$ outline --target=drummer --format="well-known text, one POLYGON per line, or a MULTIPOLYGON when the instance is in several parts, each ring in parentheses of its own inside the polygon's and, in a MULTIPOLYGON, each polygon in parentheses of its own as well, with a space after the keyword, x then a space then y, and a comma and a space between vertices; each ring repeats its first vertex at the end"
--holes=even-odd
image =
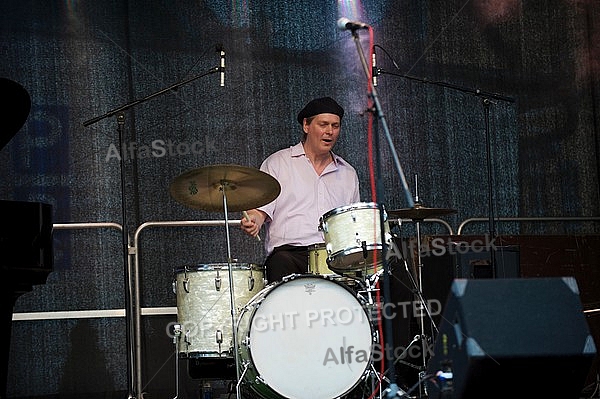
POLYGON ((281 193, 274 201, 258 208, 247 211, 249 220, 243 217, 241 221, 241 229, 251 236, 257 236, 265 226, 264 245, 266 254, 265 267, 265 277, 269 283, 275 282, 290 274, 308 273, 308 247, 324 241, 323 233, 319 230, 320 217, 330 210, 360 201, 359 184, 357 173, 353 166, 332 151, 339 137, 344 110, 335 100, 329 97, 312 99, 298 114, 297 119, 303 131, 303 137, 297 144, 280 150, 267 157, 259 169, 277 179, 281 187, 281 193))

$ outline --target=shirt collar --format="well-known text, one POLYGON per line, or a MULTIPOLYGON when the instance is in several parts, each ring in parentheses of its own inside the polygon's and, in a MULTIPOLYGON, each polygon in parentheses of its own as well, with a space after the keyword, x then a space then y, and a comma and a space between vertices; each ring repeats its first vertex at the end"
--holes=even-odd
MULTIPOLYGON (((291 156, 293 157, 306 156, 302 142, 299 142, 299 143, 291 147, 291 156)), ((332 150, 331 152, 334 162, 334 163, 337 167, 338 164, 344 163, 344 160, 333 152, 332 150)))

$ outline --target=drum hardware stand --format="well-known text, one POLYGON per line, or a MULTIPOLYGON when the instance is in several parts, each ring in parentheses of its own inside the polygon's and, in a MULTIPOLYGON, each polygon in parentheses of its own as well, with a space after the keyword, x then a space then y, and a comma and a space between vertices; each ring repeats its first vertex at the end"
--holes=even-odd
MULTIPOLYGON (((238 335, 236 323, 237 313, 232 265, 234 261, 231 255, 231 245, 228 214, 229 210, 236 212, 255 208, 273 201, 280 193, 281 187, 275 178, 266 173, 254 168, 245 167, 238 165, 228 164, 202 167, 190 170, 178 176, 170 185, 169 190, 172 198, 181 203, 192 208, 223 212, 226 237, 229 284, 231 322, 233 341, 233 355, 235 363, 237 381, 236 392, 237 398, 241 399, 239 388, 241 367, 240 363, 238 335), (227 191, 235 192, 232 198, 228 200, 227 191), (219 196, 222 196, 222 201, 218 201, 219 196)), ((220 276, 215 281, 215 288, 220 288, 220 276)), ((249 281, 250 286, 254 284, 254 280, 252 276, 249 281)), ((220 340, 218 333, 215 339, 220 340)))
MULTIPOLYGON (((457 212, 453 209, 435 208, 429 208, 423 207, 419 201, 417 177, 415 175, 415 207, 406 209, 394 210, 389 213, 398 217, 398 224, 402 225, 402 217, 407 217, 416 223, 416 232, 418 252, 417 253, 417 260, 412 257, 412 262, 415 267, 413 271, 409 270, 407 259, 401 252, 399 253, 404 264, 406 275, 410 280, 413 294, 418 296, 418 300, 421 305, 421 311, 419 319, 421 330, 420 334, 415 337, 416 340, 421 340, 422 344, 423 370, 425 370, 427 361, 425 353, 425 346, 429 341, 424 329, 424 316, 423 312, 426 312, 427 316, 431 323, 433 333, 437 335, 438 331, 423 295, 422 267, 421 248, 422 244, 421 239, 420 223, 428 217, 435 215, 442 215, 457 212), (414 275, 418 273, 416 280, 414 275)), ((423 381, 424 374, 421 370, 419 381, 423 381)), ((418 383, 419 389, 423 388, 418 383)), ((414 344, 414 340, 410 345, 414 344)))
MULTIPOLYGON (((416 292, 423 308, 429 314, 427 304, 424 300, 423 295, 422 268, 423 266, 421 254, 420 220, 415 221, 417 241, 417 254, 418 264, 417 262, 418 283, 416 286, 416 292)), ((422 368, 419 374, 419 378, 422 378, 427 366, 427 360, 425 348, 429 341, 429 340, 425 333, 424 316, 422 310, 419 314, 420 335, 422 358, 422 368)), ((430 321, 433 325, 433 320, 430 321)))
POLYGON ((241 389, 241 385, 244 377, 248 370, 249 365, 250 364, 245 362, 243 365, 244 367, 244 369, 240 376, 239 375, 238 380, 236 386, 236 399, 241 399, 241 394, 240 396, 241 389))
POLYGON ((179 399, 180 385, 179 387, 180 381, 180 375, 179 354, 178 347, 181 334, 182 330, 182 326, 179 324, 174 325, 173 338, 174 349, 175 365, 176 390, 176 395, 175 393, 174 399, 179 399))
MULTIPOLYGON (((382 380, 373 363, 369 366, 369 370, 365 373, 368 377, 370 375, 372 380, 376 380, 377 381, 371 383, 371 390, 375 392, 375 385, 380 386, 381 386, 382 382, 382 380)), ((380 389, 379 391, 379 395, 378 395, 380 399, 382 398, 383 393, 380 389)), ((365 379, 367 378, 366 376, 365 379)))
POLYGON ((368 305, 373 305, 374 303, 372 295, 372 291, 373 293, 379 289, 375 288, 379 279, 379 275, 382 273, 379 270, 376 274, 370 277, 365 279, 365 282, 366 286, 364 290, 359 290, 358 293, 360 294, 362 293, 367 294, 367 301, 368 305))
MULTIPOLYGON (((423 295, 423 285, 422 276, 423 266, 421 252, 421 244, 422 246, 420 226, 423 219, 414 218, 415 223, 417 242, 417 274, 418 282, 415 283, 410 272, 408 273, 415 286, 415 291, 422 306, 421 312, 419 314, 420 336, 416 336, 415 339, 420 339, 421 343, 421 354, 422 366, 418 375, 420 380, 425 376, 427 365, 427 361, 426 350, 427 346, 431 340, 425 333, 425 326, 424 313, 422 310, 424 309, 433 329, 434 329, 436 334, 438 330, 435 324, 423 295)), ((416 174, 415 177, 415 203, 417 207, 420 205, 418 190, 418 179, 416 174)), ((427 394, 424 391, 424 386, 419 383, 419 391, 420 395, 427 394)), ((407 263, 405 259, 405 268, 407 263)))
POLYGON ((223 203, 225 227, 226 232, 227 254, 227 259, 228 269, 231 311, 232 338, 234 346, 233 350, 236 370, 236 377, 238 381, 236 385, 236 398, 241 399, 240 388, 240 380, 238 344, 236 326, 236 311, 234 289, 233 282, 232 261, 230 241, 228 216, 227 197, 226 190, 227 192, 228 183, 226 180, 222 180, 219 189, 223 196, 223 203))

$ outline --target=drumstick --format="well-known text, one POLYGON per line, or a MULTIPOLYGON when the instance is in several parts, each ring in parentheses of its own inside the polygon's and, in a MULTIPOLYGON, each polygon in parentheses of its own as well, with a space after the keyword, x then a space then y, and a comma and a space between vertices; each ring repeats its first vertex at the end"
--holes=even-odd
MULTIPOLYGON (((247 212, 248 211, 242 211, 244 217, 247 221, 251 221, 251 220, 247 212)), ((256 237, 257 241, 261 241, 261 239, 259 235, 258 234, 254 237, 256 237)))

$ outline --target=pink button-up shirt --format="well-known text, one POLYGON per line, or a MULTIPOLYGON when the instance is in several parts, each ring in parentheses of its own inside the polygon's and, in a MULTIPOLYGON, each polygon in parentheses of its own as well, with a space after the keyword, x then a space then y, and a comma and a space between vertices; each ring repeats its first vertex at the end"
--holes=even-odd
POLYGON ((260 170, 269 174, 278 180, 281 187, 281 193, 274 201, 259 208, 269 216, 264 225, 266 229, 264 244, 267 255, 271 253, 274 248, 285 244, 301 246, 305 246, 324 242, 324 237, 320 228, 320 218, 329 211, 339 207, 349 205, 360 201, 359 182, 356 170, 342 158, 332 153, 334 162, 330 163, 319 176, 306 156, 302 143, 293 146, 277 151, 265 159, 261 166, 260 170))

